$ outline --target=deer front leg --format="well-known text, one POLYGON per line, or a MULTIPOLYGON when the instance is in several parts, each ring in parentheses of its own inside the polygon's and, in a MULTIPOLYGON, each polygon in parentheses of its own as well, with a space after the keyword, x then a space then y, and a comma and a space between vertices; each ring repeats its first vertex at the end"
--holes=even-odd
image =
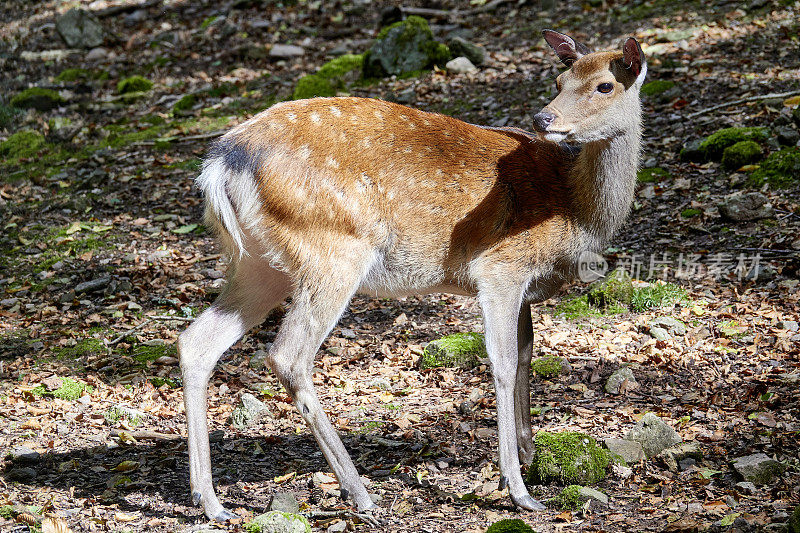
POLYGON ((485 325, 487 351, 492 365, 496 396, 501 486, 506 485, 513 503, 519 507, 529 510, 541 510, 545 507, 529 495, 521 474, 518 450, 518 439, 515 409, 515 392, 518 369, 518 322, 522 301, 521 291, 511 293, 507 287, 499 291, 495 288, 482 289, 479 294, 485 325))
POLYGON ((530 303, 524 302, 521 307, 518 319, 517 332, 518 358, 515 391, 515 415, 519 461, 524 464, 531 464, 534 454, 530 412, 530 368, 533 345, 533 330, 530 303))

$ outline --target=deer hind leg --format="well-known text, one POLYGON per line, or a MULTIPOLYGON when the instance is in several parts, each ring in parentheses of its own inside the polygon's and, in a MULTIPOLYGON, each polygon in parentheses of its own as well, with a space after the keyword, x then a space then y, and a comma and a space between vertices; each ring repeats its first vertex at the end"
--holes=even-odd
POLYGON ((334 265, 316 265, 315 274, 304 276, 296 288, 292 298, 292 303, 284 319, 269 356, 270 366, 294 400, 295 405, 309 426, 321 450, 339 482, 343 499, 351 498, 360 511, 375 507, 343 443, 327 417, 320 403, 312 381, 312 370, 314 357, 324 339, 335 325, 358 287, 369 261, 360 262, 349 261, 349 265, 340 262, 334 265))
POLYGON ((233 517, 220 503, 212 484, 210 450, 207 419, 207 386, 215 365, 224 352, 251 328, 263 322, 267 314, 287 296, 290 288, 289 278, 284 273, 274 270, 261 261, 246 258, 230 266, 227 285, 217 300, 192 323, 179 337, 178 348, 184 386, 184 400, 186 413, 191 494, 195 504, 202 504, 205 514, 211 519, 226 520, 233 517))
POLYGON ((530 412, 530 372, 533 344, 533 330, 530 303, 524 302, 521 307, 518 320, 517 330, 518 358, 516 380, 514 391, 516 431, 519 457, 520 462, 524 464, 531 464, 534 454, 530 412))

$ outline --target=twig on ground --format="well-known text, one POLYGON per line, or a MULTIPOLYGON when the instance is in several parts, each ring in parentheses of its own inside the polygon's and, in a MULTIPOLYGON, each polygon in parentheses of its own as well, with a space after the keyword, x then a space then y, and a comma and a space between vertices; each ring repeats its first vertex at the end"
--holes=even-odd
POLYGON ((156 321, 168 321, 172 320, 176 321, 189 322, 193 320, 193 318, 163 315, 151 316, 145 321, 121 334, 112 340, 107 342, 105 346, 112 346, 120 342, 127 336, 135 332, 156 321))
POLYGON ((342 518, 357 518, 363 522, 373 526, 379 526, 380 524, 379 520, 367 513, 360 513, 347 509, 342 510, 328 511, 309 511, 304 513, 308 518, 313 519, 342 518))
POLYGON ((731 101, 720 104, 688 114, 686 118, 690 119, 716 110, 744 103, 775 98, 784 98, 797 95, 800 95, 800 90, 795 90, 782 93, 772 93, 764 95, 758 95, 731 101))

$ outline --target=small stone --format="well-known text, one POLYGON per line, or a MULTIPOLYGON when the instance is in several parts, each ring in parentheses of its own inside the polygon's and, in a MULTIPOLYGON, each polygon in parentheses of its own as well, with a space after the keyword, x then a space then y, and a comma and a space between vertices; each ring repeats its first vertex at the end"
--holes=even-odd
POLYGON ((653 319, 650 323, 652 335, 652 328, 655 327, 665 330, 670 336, 677 337, 683 337, 686 333, 686 327, 684 323, 670 316, 663 316, 653 319))
POLYGON ((95 292, 103 289, 109 284, 111 280, 111 276, 104 276, 80 283, 74 288, 75 293, 78 294, 95 292))
POLYGON ((147 10, 143 9, 138 9, 125 16, 123 22, 125 26, 130 27, 134 26, 139 23, 143 22, 149 18, 149 14, 147 10))
POLYGON ((240 404, 231 414, 229 422, 235 429, 243 430, 255 424, 264 416, 268 416, 270 413, 267 406, 250 393, 243 393, 241 396, 240 404))
POLYGON ((76 296, 76 294, 75 290, 71 289, 63 293, 59 298, 59 303, 65 304, 70 303, 71 303, 75 300, 76 296))
POLYGON ((482 47, 474 44, 459 36, 456 36, 448 39, 447 44, 452 55, 456 57, 465 57, 474 65, 479 65, 484 64, 486 52, 482 47))
POLYGON ((752 482, 745 481, 741 482, 737 482, 735 486, 739 492, 751 495, 757 492, 757 488, 752 482))
POLYGON ((343 520, 340 520, 330 525, 327 529, 327 533, 342 533, 346 530, 347 526, 347 522, 343 520))
POLYGON ((777 476, 783 473, 785 468, 784 465, 763 453, 754 454, 734 459, 733 464, 734 469, 747 481, 754 483, 756 485, 764 485, 768 484, 777 476))
POLYGON ((800 133, 797 129, 790 127, 781 127, 777 129, 777 139, 780 144, 786 146, 795 146, 800 140, 800 133))
POLYGON ((303 56, 305 53, 305 49, 299 46, 286 44, 274 44, 270 50, 269 55, 270 57, 280 59, 288 59, 303 56))
POLYGON ((647 412, 630 432, 626 435, 625 439, 636 441, 640 443, 647 457, 654 457, 666 449, 676 444, 681 443, 681 438, 673 428, 667 424, 659 417, 651 412, 647 412))
POLYGON ((356 338, 356 333, 351 329, 347 328, 343 328, 340 332, 340 333, 343 338, 352 339, 356 338))
POLYGON ((700 147, 703 139, 697 139, 686 142, 680 152, 680 158, 685 161, 698 162, 702 162, 705 156, 704 152, 700 147))
POLYGON ((9 454, 12 461, 21 464, 29 464, 37 462, 40 457, 40 453, 25 446, 17 446, 11 450, 9 454))
POLYGON ((387 390, 391 389, 391 383, 385 378, 379 378, 372 379, 367 385, 369 389, 370 388, 381 390, 387 390))
POLYGON ((245 529, 249 531, 260 531, 263 533, 310 533, 311 527, 307 519, 301 515, 292 513, 285 513, 277 511, 270 511, 270 512, 257 516, 250 522, 245 525, 245 529))
POLYGON ((268 352, 264 350, 256 350, 251 356, 249 361, 249 365, 251 369, 257 370, 261 370, 267 367, 267 362, 268 352))
POLYGON ((96 47, 102 44, 104 39, 104 31, 102 26, 98 20, 87 11, 76 8, 72 8, 64 14, 56 18, 56 30, 68 46, 72 48, 91 48, 96 47))
POLYGON ((777 323, 778 328, 786 330, 793 332, 798 331, 799 327, 798 322, 791 320, 783 320, 777 323))
POLYGON ((609 499, 607 495, 595 489, 589 487, 585 487, 581 486, 578 491, 578 492, 583 499, 592 500, 600 503, 605 506, 608 506, 609 502, 609 499))
POLYGON ((725 218, 732 221, 747 221, 770 217, 774 216, 774 211, 772 205, 768 203, 768 198, 764 195, 758 192, 736 192, 725 197, 722 202, 718 207, 720 214, 725 218))
POLYGON ((97 61, 105 59, 109 57, 109 52, 106 48, 102 47, 95 47, 88 52, 85 56, 85 60, 90 61, 97 61))
POLYGON ((689 457, 681 460, 678 464, 678 470, 682 471, 686 471, 696 466, 697 462, 694 458, 689 457))
POLYGON ((299 512, 299 505, 297 500, 293 494, 284 492, 280 492, 272 495, 268 508, 269 511, 278 511, 290 513, 295 513, 299 512))
POLYGON ((19 302, 19 298, 15 298, 11 297, 13 298, 8 298, 1 300, 0 301, 0 306, 7 308, 9 308, 13 307, 19 302))
POLYGON ((464 416, 469 415, 472 411, 474 407, 474 403, 468 400, 460 403, 458 407, 459 413, 464 416))
POLYGON ((639 385, 635 378, 631 369, 627 366, 619 369, 613 373, 608 379, 605 386, 606 392, 610 394, 620 394, 623 383, 625 383, 626 390, 637 389, 639 385))
POLYGON ((657 340, 664 341, 670 340, 671 337, 666 329, 659 327, 651 327, 649 332, 651 336, 657 340))
POLYGON ((14 468, 6 472, 6 479, 13 481, 25 482, 34 480, 37 475, 37 471, 31 468, 25 467, 21 467, 17 468, 14 468))
POLYGON ((626 464, 639 463, 645 460, 645 456, 642 446, 639 442, 624 439, 612 438, 608 438, 603 441, 606 448, 611 452, 612 456, 618 456, 624 460, 626 464))

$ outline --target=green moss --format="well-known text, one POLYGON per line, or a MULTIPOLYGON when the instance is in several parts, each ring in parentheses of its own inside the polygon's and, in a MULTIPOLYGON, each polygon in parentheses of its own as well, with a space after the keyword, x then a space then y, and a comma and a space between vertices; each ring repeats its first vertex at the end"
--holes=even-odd
POLYGON ((603 311, 607 312, 612 309, 630 305, 633 294, 632 278, 624 270, 616 269, 611 272, 603 279, 592 284, 588 293, 588 303, 593 306, 603 311))
POLYGON ((554 481, 564 483, 595 484, 605 477, 607 468, 611 461, 609 452, 599 447, 595 439, 583 433, 573 432, 552 433, 541 431, 534 437, 535 453, 534 460, 528 472, 529 480, 535 483, 544 483, 554 481))
POLYGON ((432 64, 440 67, 444 67, 451 57, 449 47, 445 44, 433 41, 428 43, 423 47, 423 51, 427 54, 430 59, 432 64))
POLYGON ((175 112, 180 112, 189 110, 196 104, 197 100, 197 96, 194 94, 186 94, 177 101, 173 106, 172 110, 175 112))
POLYGON ((214 16, 210 16, 203 20, 201 24, 201 29, 206 29, 218 19, 220 17, 217 15, 212 15, 214 16))
POLYGON ((652 183, 661 181, 661 180, 669 177, 670 175, 668 171, 662 168, 658 167, 653 167, 651 168, 646 168, 640 169, 637 173, 637 178, 639 182, 646 183, 652 183))
POLYGON ((487 528, 486 533, 535 533, 534 529, 520 519, 503 519, 492 524, 487 528))
POLYGON ((717 160, 721 158, 725 149, 733 145, 742 141, 749 141, 762 142, 766 140, 768 136, 768 129, 759 127, 732 127, 720 130, 707 137, 700 143, 699 148, 705 158, 710 159, 717 160))
POLYGON ((307 75, 299 80, 293 94, 294 100, 318 97, 335 96, 338 92, 346 90, 349 84, 359 78, 365 56, 348 54, 333 59, 321 67, 316 74, 307 75), (346 79, 352 73, 351 80, 346 79))
POLYGON ((70 378, 61 378, 62 386, 50 393, 53 397, 71 401, 80 398, 87 389, 87 385, 70 378))
POLYGON ((794 510, 789 519, 787 526, 787 533, 800 533, 800 504, 794 510))
POLYGON ((756 162, 763 158, 764 152, 762 148, 757 142, 751 141, 740 141, 724 149, 721 161, 723 166, 730 170, 735 170, 745 165, 751 164, 756 162))
POLYGON ((74 346, 60 348, 54 351, 58 357, 68 359, 75 359, 81 357, 108 353, 105 346, 98 338, 86 338, 78 341, 74 346))
POLYGON ((421 368, 450 367, 458 366, 464 368, 474 367, 479 361, 479 359, 487 357, 484 335, 479 333, 459 333, 446 336, 432 342, 427 345, 423 353, 420 363, 421 368))
POLYGON ((270 511, 270 512, 257 516, 251 521, 243 525, 244 529, 249 533, 270 533, 274 531, 296 531, 299 526, 304 528, 306 533, 311 533, 311 526, 307 519, 302 515, 277 511, 270 511))
POLYGON ((10 505, 5 505, 0 508, 0 517, 1 517, 7 520, 13 519, 16 515, 14 507, 10 505))
POLYGON ((581 485, 569 485, 563 489, 552 501, 559 509, 576 511, 580 510, 583 504, 588 499, 581 495, 580 491, 582 487, 581 485))
POLYGON ((533 373, 542 378, 546 379, 558 376, 562 373, 564 365, 564 361, 561 357, 553 356, 543 356, 532 361, 531 366, 533 373))
POLYGON ((123 419, 127 420, 131 425, 136 426, 142 422, 142 417, 136 413, 136 411, 129 409, 122 409, 116 406, 114 406, 104 413, 104 417, 106 421, 113 424, 123 419))
POLYGON ((702 210, 693 208, 688 208, 681 211, 681 217, 688 218, 689 218, 702 214, 702 210))
POLYGON ((582 295, 577 297, 565 300, 557 304, 554 311, 556 315, 562 315, 566 318, 571 319, 576 319, 590 317, 597 317, 602 316, 602 312, 589 304, 587 295, 582 295))
POLYGON ((162 345, 139 345, 134 348, 133 354, 133 358, 140 363, 146 363, 157 359, 163 356, 176 356, 177 352, 177 347, 173 344, 164 344, 162 345))
POLYGON ((41 111, 46 111, 55 108, 64 103, 64 99, 55 90, 33 87, 22 91, 14 96, 10 102, 11 106, 19 108, 28 109, 32 108, 41 111))
POLYGON ((676 85, 674 81, 668 80, 654 80, 643 85, 640 91, 643 95, 648 96, 653 96, 658 95, 665 92, 670 89, 676 85))
POLYGON ((631 301, 631 309, 637 312, 641 312, 650 309, 669 306, 687 299, 687 295, 686 290, 677 285, 669 283, 654 283, 644 287, 638 287, 634 292, 631 301))
POLYGON ((717 327, 718 331, 723 337, 732 338, 736 339, 745 336, 747 332, 747 328, 740 325, 738 321, 734 320, 727 320, 719 323, 717 327))
POLYGON ((117 85, 117 90, 119 94, 124 94, 138 92, 146 92, 153 88, 153 82, 139 75, 135 75, 119 81, 117 85))
POLYGON ((88 79, 91 77, 91 72, 87 70, 78 68, 68 68, 63 70, 55 77, 55 81, 60 82, 71 82, 88 79))
POLYGON ((444 44, 435 41, 431 30, 426 20, 418 16, 412 16, 384 28, 379 32, 376 43, 372 48, 365 53, 363 74, 365 78, 380 78, 388 74, 394 74, 399 76, 415 74, 434 65, 444 66, 451 56, 449 48, 444 44), (383 64, 378 55, 384 55, 389 58, 387 64, 383 64))
POLYGON ((777 188, 787 188, 795 186, 800 182, 800 149, 796 147, 782 149, 769 155, 750 176, 748 181, 753 185, 759 187, 766 183, 777 188))
POLYGON ((47 146, 44 136, 37 132, 30 130, 25 130, 13 134, 5 141, 0 144, 0 155, 4 156, 10 160, 15 160, 32 157, 47 146))

